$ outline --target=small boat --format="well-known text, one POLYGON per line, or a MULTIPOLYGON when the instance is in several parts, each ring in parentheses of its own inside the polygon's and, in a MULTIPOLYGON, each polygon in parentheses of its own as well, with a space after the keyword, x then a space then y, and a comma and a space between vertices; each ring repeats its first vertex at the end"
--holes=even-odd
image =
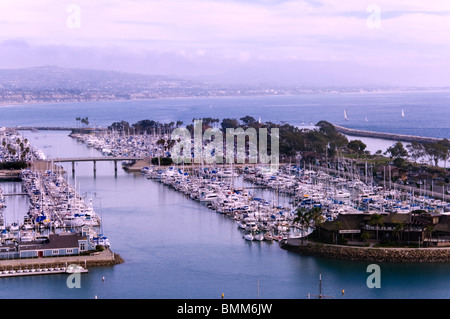
POLYGON ((208 193, 201 196, 200 197, 200 201, 203 202, 211 202, 217 200, 219 197, 220 196, 216 193, 208 193))
POLYGON ((405 117, 405 113, 403 107, 402 110, 401 116, 404 118, 405 117))
POLYGON ((254 235, 254 240, 257 241, 263 241, 265 239, 263 234, 262 233, 258 233, 254 235))
POLYGON ((221 178, 232 178, 234 175, 232 171, 230 170, 225 170, 227 171, 222 171, 217 173, 217 176, 221 178))
POLYGON ((257 225, 256 221, 250 220, 248 221, 247 221, 245 225, 245 229, 249 231, 256 231, 258 229, 258 225, 257 225))
POLYGON ((240 229, 244 229, 245 231, 246 227, 246 223, 243 221, 238 221, 238 228, 240 229))
POLYGON ((10 227, 10 231, 13 232, 17 232, 19 230, 19 226, 18 224, 14 222, 10 227))
POLYGON ((348 120, 347 109, 345 109, 344 112, 344 117, 347 122, 348 120))
POLYGON ((254 239, 254 237, 252 233, 251 232, 246 234, 242 237, 246 240, 249 241, 253 241, 254 239))
POLYGON ((267 241, 273 241, 274 239, 271 233, 270 232, 266 232, 264 235, 264 239, 267 241))

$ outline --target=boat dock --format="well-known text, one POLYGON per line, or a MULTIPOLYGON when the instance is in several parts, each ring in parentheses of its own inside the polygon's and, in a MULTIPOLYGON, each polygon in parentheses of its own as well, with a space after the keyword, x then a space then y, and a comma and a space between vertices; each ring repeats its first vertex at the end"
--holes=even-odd
POLYGON ((116 254, 107 248, 106 250, 88 255, 57 257, 35 258, 0 260, 0 278, 19 276, 37 275, 60 274, 83 273, 88 273, 88 267, 117 265, 124 262, 120 255, 116 254))
POLYGON ((25 276, 38 275, 64 274, 83 273, 87 273, 88 270, 80 266, 69 266, 71 267, 43 268, 22 269, 14 270, 5 270, 0 273, 0 278, 11 277, 25 276))

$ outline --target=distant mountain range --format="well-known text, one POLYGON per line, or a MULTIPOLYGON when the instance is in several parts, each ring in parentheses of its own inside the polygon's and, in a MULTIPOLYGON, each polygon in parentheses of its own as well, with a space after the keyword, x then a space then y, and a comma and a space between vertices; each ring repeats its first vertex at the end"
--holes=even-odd
POLYGON ((136 74, 113 71, 62 68, 56 66, 44 66, 20 69, 0 69, 0 103, 64 102, 69 101, 81 101, 127 99, 142 99, 183 96, 210 95, 207 84, 189 80, 178 79, 165 76, 159 76, 136 74))
MULTIPOLYGON (((111 71, 63 68, 55 66, 42 66, 18 69, 0 69, 0 104, 44 103, 49 102, 63 102, 149 99, 175 97, 201 97, 263 95, 302 94, 316 92, 326 92, 339 93, 339 89, 329 88, 282 87, 275 85, 266 85, 256 84, 252 85, 222 84, 165 76, 149 75, 111 71)), ((344 91, 360 92, 361 88, 353 88, 345 87, 344 91)))
POLYGON ((158 87, 165 85, 191 86, 196 84, 191 81, 189 81, 162 76, 154 76, 113 71, 63 68, 55 66, 42 66, 36 67, 17 69, 0 69, 0 89, 19 89, 42 90, 53 90, 57 89, 68 90, 84 90, 88 88, 92 90, 129 90, 129 91, 146 89, 158 87))

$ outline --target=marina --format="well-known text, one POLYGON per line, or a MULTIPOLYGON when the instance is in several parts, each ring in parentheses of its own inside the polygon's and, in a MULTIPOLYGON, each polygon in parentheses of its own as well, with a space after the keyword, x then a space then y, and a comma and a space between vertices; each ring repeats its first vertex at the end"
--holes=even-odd
MULTIPOLYGON (((128 135, 102 131, 72 134, 69 136, 89 148, 101 152, 101 156, 84 158, 47 159, 46 170, 21 169, 20 178, 23 192, 14 195, 27 196, 30 202, 28 211, 22 222, 14 221, 10 224, 6 224, 2 215, 0 220, 2 225, 1 242, 4 248, 0 255, 4 258, 33 256, 20 251, 26 242, 38 243, 42 247, 34 252, 35 256, 45 256, 43 248, 50 241, 60 240, 57 236, 80 233, 88 239, 82 243, 78 240, 79 249, 75 248, 78 252, 94 250, 97 245, 110 249, 109 239, 103 234, 101 220, 94 210, 92 201, 80 196, 78 191, 69 182, 63 174, 64 170, 53 163, 72 163, 72 175, 75 179, 75 162, 93 161, 95 178, 96 174, 96 162, 109 161, 114 162, 114 171, 117 178, 117 162, 121 160, 123 169, 128 169, 138 161, 147 160, 139 170, 146 179, 154 180, 181 193, 185 196, 234 221, 243 239, 248 242, 268 242, 277 241, 283 245, 289 241, 308 237, 319 226, 310 220, 305 227, 300 214, 301 210, 311 210, 318 207, 322 221, 335 221, 341 214, 403 214, 421 210, 442 214, 450 213, 450 204, 445 201, 406 191, 375 184, 373 180, 356 173, 351 163, 344 160, 337 166, 347 173, 311 165, 282 164, 276 171, 265 165, 206 165, 202 163, 195 166, 163 166, 151 164, 150 157, 155 156, 170 156, 170 151, 165 145, 170 136, 157 134, 150 135, 144 134, 128 135), (264 189, 269 198, 254 196, 257 189, 264 189)), ((29 155, 38 162, 46 158, 42 151, 33 146, 18 133, 9 131, 6 135, 18 145, 25 142, 27 148, 34 151, 29 155)), ((21 270, 5 270, 5 275, 22 274, 21 270)), ((56 254, 73 254, 75 249, 65 249, 65 253, 57 250, 56 254)), ((0 203, 5 206, 5 195, 1 192, 0 203)))
MULTIPOLYGON (((450 62, 448 58, 449 6, 445 1, 420 2, 384 1, 370 3, 350 1, 337 5, 327 1, 156 1, 70 2, 2 1, 0 68, 0 298, 12 309, 12 298, 35 314, 44 311, 54 314, 57 307, 45 307, 45 300, 60 300, 64 313, 74 308, 78 313, 82 298, 104 313, 101 299, 124 300, 145 304, 147 313, 165 312, 167 316, 217 317, 247 315, 276 317, 298 315, 314 308, 313 299, 328 299, 342 307, 341 314, 351 314, 346 299, 377 300, 378 312, 417 310, 418 299, 450 299, 450 62), (411 299, 414 306, 398 308, 401 299, 411 299), (384 298, 397 307, 380 307, 384 298)), ((328 307, 333 315, 340 313, 337 307, 328 307)))
MULTIPOLYGON (((134 298, 214 298, 224 293, 227 298, 245 298, 256 296, 255 282, 260 281, 260 298, 305 298, 317 284, 315 278, 321 273, 326 277, 328 295, 338 295, 345 288, 345 298, 407 298, 415 296, 404 292, 402 283, 407 283, 417 290, 432 286, 423 297, 447 296, 446 264, 425 264, 404 266, 393 263, 382 265, 384 290, 369 290, 365 284, 367 263, 332 260, 289 253, 279 247, 276 240, 250 241, 243 238, 247 231, 238 229, 240 221, 209 207, 212 203, 195 200, 171 186, 146 178, 145 172, 119 170, 114 177, 114 161, 97 162, 97 175, 93 176, 92 163, 77 161, 75 175, 71 175, 71 163, 60 163, 67 175, 61 174, 70 183, 77 186, 78 191, 88 202, 91 197, 94 211, 103 212, 102 225, 113 243, 114 249, 128 261, 117 267, 89 267, 89 273, 82 277, 82 289, 69 290, 65 286, 66 276, 28 276, 3 278, 1 284, 13 296, 22 296, 25 289, 32 295, 41 298, 59 298, 63 296, 70 298, 122 298, 127 296, 134 298), (57 288, 62 284, 64 289, 57 288)), ((21 131, 22 135, 44 152, 47 160, 54 158, 84 158, 105 156, 100 150, 68 136, 70 131, 43 131, 36 132, 21 131)), ((287 212, 292 212, 293 205, 288 203, 295 197, 281 187, 274 187, 273 179, 249 180, 253 175, 250 169, 260 169, 248 164, 248 173, 244 175, 245 166, 235 168, 234 188, 250 193, 251 197, 263 199, 271 206, 287 208, 287 212)), ((25 195, 6 197, 5 215, 9 224, 15 219, 20 223, 29 200, 25 195)), ((277 179, 285 175, 301 175, 310 170, 321 176, 320 170, 332 174, 323 169, 298 163, 285 168, 277 174, 277 179)), ((22 193, 20 182, 4 181, 1 186, 5 193, 22 193)), ((185 175, 202 168, 200 164, 193 169, 180 167, 185 175)), ((161 102, 171 112, 169 105, 180 105, 181 101, 161 102)), ((355 118, 355 110, 349 107, 349 126, 355 118)), ((141 165, 149 169, 166 170, 170 167, 141 165)), ((377 123, 373 116, 368 116, 370 125, 377 123)), ((83 104, 75 104, 73 108, 83 110, 83 104)), ((357 199, 355 190, 349 189, 353 199, 357 199)), ((271 118, 271 114, 261 113, 262 118, 271 118)), ((230 167, 210 167, 209 171, 213 168, 230 170, 230 167)), ((96 105, 91 104, 87 110, 96 110, 96 105)), ((232 178, 224 179, 227 185, 231 184, 232 178)), ((256 99, 255 105, 261 106, 261 99, 256 99)), ((235 98, 222 103, 236 103, 235 98)), ((113 113, 115 119, 126 118, 113 113)), ((315 175, 311 174, 312 179, 320 183, 315 175)), ((294 234, 301 229, 290 228, 294 234)), ((408 121, 414 112, 408 111, 408 121)), ((365 175, 359 179, 365 184, 365 175)), ((420 196, 417 187, 416 198, 420 196)), ((140 118, 145 115, 137 113, 140 118)))
MULTIPOLYGON (((243 232, 242 238, 248 241, 285 241, 290 238, 306 237, 316 228, 313 223, 305 229, 299 222, 298 209, 309 209, 316 207, 320 208, 323 219, 327 221, 333 221, 341 214, 394 214, 399 213, 404 214, 422 210, 439 214, 446 214, 450 212, 450 205, 447 201, 427 196, 427 192, 419 190, 417 194, 409 188, 392 187, 392 183, 375 184, 372 177, 355 172, 351 162, 344 160, 338 165, 343 171, 326 169, 310 165, 282 165, 277 172, 264 165, 223 165, 217 166, 200 164, 194 167, 181 165, 167 167, 152 165, 141 167, 141 173, 147 177, 176 190, 220 214, 224 214, 236 222, 239 230, 243 232), (258 197, 251 193, 257 188, 267 189, 272 192, 270 200, 258 197), (283 204, 279 202, 280 193, 287 199, 283 204)), ((103 133, 98 134, 76 135, 77 140, 104 153, 105 148, 113 148, 117 154, 143 154, 145 149, 151 149, 154 154, 163 154, 164 150, 158 142, 168 137, 154 135, 150 138, 140 135, 116 135, 103 133), (85 143, 89 140, 95 140, 95 143, 85 143)), ((165 152, 170 156, 166 148, 165 152)))
MULTIPOLYGON (((88 201, 63 177, 61 169, 55 169, 56 165, 52 163, 44 168, 36 169, 36 165, 31 165, 34 169, 22 168, 18 176, 21 186, 21 192, 6 193, 0 187, 0 269, 0 278, 16 276, 27 276, 45 274, 85 273, 89 270, 77 264, 67 264, 67 256, 77 256, 86 255, 84 262, 86 267, 87 259, 93 258, 86 254, 99 253, 99 248, 109 250, 110 246, 108 238, 102 233, 101 219, 93 209, 92 200, 88 201), (21 212, 24 216, 22 221, 14 213, 12 221, 6 219, 4 212, 12 196, 24 197, 28 199, 27 211, 21 212), (46 258, 45 262, 40 258, 46 258), (46 267, 39 267, 46 264, 46 267)), ((33 162, 45 159, 43 152, 29 143, 27 139, 14 131, 3 130, 2 158, 12 162, 11 156, 18 156, 20 160, 33 162)), ((100 264, 115 264, 115 258, 108 257, 100 264)))

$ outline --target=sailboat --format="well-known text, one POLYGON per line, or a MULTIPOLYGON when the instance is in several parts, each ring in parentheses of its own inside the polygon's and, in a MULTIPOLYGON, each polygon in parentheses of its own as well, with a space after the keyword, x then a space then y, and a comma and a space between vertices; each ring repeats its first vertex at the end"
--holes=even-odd
POLYGON ((344 116, 346 121, 348 121, 347 111, 345 108, 344 112, 344 116))
POLYGON ((405 113, 403 107, 402 110, 401 116, 404 118, 405 117, 405 113))
POLYGON ((368 122, 368 118, 366 116, 365 118, 365 122, 368 122))

